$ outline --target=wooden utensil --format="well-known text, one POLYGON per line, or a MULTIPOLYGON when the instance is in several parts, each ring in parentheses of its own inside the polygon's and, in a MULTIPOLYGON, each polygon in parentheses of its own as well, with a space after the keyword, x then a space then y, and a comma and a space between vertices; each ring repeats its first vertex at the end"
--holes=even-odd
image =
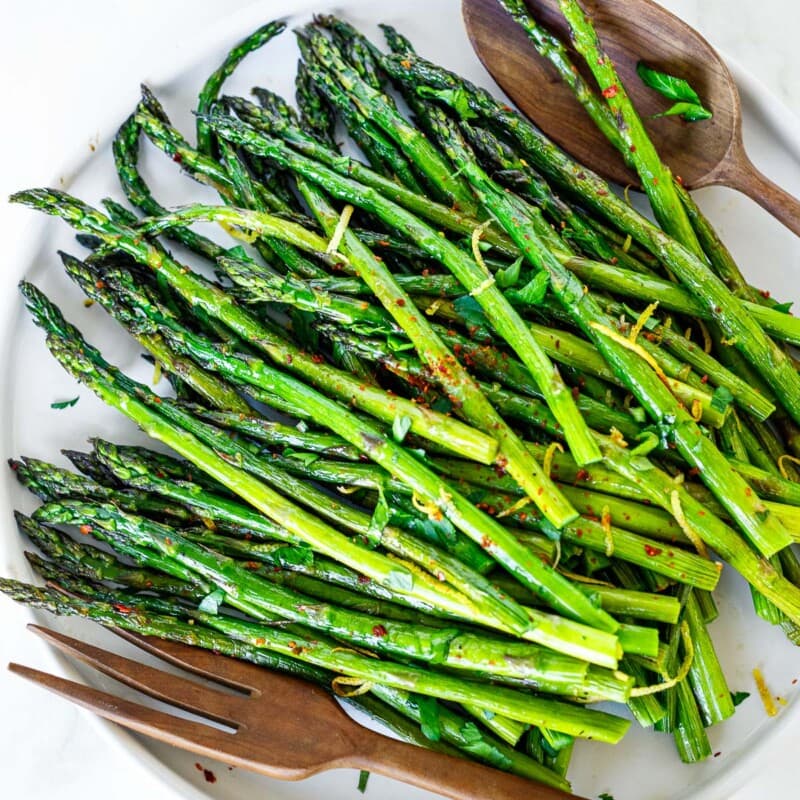
MULTIPOLYGON (((740 98, 731 74, 717 52, 696 30, 651 0, 581 0, 585 11, 591 16, 605 50, 609 53, 661 156, 688 189, 719 184, 737 189, 756 201, 796 234, 800 236, 800 202, 758 171, 747 156, 742 142, 740 98), (658 70, 686 79, 713 113, 711 120, 688 123, 678 117, 650 118, 672 104, 642 83, 635 70, 639 60, 658 70)), ((502 89, 541 130, 584 165, 619 184, 639 186, 638 177, 629 171, 546 59, 540 56, 524 32, 495 0, 461 0, 465 25, 476 53, 502 89)), ((526 0, 535 19, 569 43, 568 30, 556 0, 526 0)), ((577 53, 573 60, 592 86, 596 84, 577 53)))
POLYGON ((387 776, 456 800, 579 800, 573 796, 514 775, 383 736, 352 721, 328 692, 310 683, 205 650, 121 631, 116 633, 147 652, 177 666, 239 692, 233 695, 114 654, 38 625, 27 626, 58 649, 146 695, 236 729, 232 733, 131 702, 87 686, 17 664, 8 664, 12 671, 120 725, 203 756, 284 780, 299 780, 329 769, 354 768, 387 776))

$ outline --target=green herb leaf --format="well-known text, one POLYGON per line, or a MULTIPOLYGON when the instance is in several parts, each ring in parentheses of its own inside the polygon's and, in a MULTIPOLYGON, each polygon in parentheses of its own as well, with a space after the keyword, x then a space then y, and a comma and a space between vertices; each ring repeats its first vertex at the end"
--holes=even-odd
POLYGON ((205 596, 198 606, 198 610, 213 615, 217 615, 219 607, 224 601, 225 597, 225 593, 222 589, 218 589, 205 596))
POLYGON ((599 794, 598 796, 599 800, 615 800, 615 798, 611 794, 603 792, 603 793, 599 794))
POLYGON ((465 325, 478 328, 479 330, 488 332, 490 328, 489 322, 482 308, 475 298, 469 295, 465 295, 456 299, 453 303, 454 309, 461 318, 465 325))
POLYGON ((496 272, 495 277, 497 285, 501 288, 511 288, 519 281, 523 257, 520 257, 509 266, 496 272))
POLYGON ((390 334, 386 338, 387 345, 390 351, 395 352, 401 352, 414 349, 414 344, 404 337, 390 334))
POLYGON ((663 96, 674 101, 683 101, 700 105, 701 101, 698 95, 686 80, 648 67, 643 61, 637 63, 637 73, 644 84, 658 92, 663 96))
POLYGON ((281 545, 273 551, 273 555, 278 558, 282 565, 291 566, 309 566, 313 565, 314 559, 314 552, 309 546, 301 545, 281 545))
POLYGON ((470 105, 468 92, 464 88, 450 89, 436 89, 432 87, 424 86, 418 86, 417 93, 422 97, 439 100, 454 110, 462 121, 473 119, 478 117, 477 113, 473 111, 470 105))
POLYGON ((549 274, 544 271, 540 271, 520 290, 514 292, 514 297, 520 302, 530 305, 537 305, 541 304, 546 295, 549 284, 549 274))
POLYGON ((384 584, 388 589, 395 589, 404 592, 408 592, 413 588, 414 582, 413 574, 406 569, 401 568, 391 569, 385 579, 384 584))
POLYGON ((226 251, 226 256, 230 258, 250 263, 255 263, 252 257, 250 256, 242 245, 237 245, 230 248, 226 251))
POLYGON ((712 396, 711 407, 721 413, 724 413, 733 401, 733 396, 729 389, 723 386, 719 386, 715 390, 712 396))
POLYGON ((283 455, 298 461, 305 466, 309 466, 319 459, 321 455, 303 451, 297 451, 287 448, 283 450, 283 455))
POLYGON ((749 692, 742 691, 730 692, 732 702, 735 707, 739 705, 750 696, 749 692))
POLYGON ((382 534, 391 517, 391 511, 387 502, 383 491, 379 491, 379 497, 371 518, 367 534, 373 546, 377 546, 380 540, 382 534))
POLYGON ((396 442, 402 443, 412 424, 411 418, 405 415, 395 415, 392 425, 392 435, 396 442))
POLYGON ((420 716, 420 724, 423 735, 431 741, 439 741, 441 737, 441 725, 439 705, 435 697, 420 695, 415 695, 415 699, 420 716))
POLYGON ((443 396, 438 396, 430 405, 431 409, 440 413, 447 414, 452 410, 453 404, 449 399, 443 396))
POLYGON ((637 67, 637 73, 644 84, 658 92, 663 96, 676 102, 669 110, 655 117, 681 115, 687 121, 692 122, 712 118, 712 113, 703 107, 701 99, 696 92, 686 80, 648 67, 644 62, 638 62, 637 67))
POLYGON ((365 793, 370 775, 370 772, 365 770, 361 770, 359 774, 358 784, 357 788, 360 793, 365 793))
POLYGON ((53 409, 60 410, 75 406, 79 399, 79 395, 71 399, 62 401, 58 401, 51 403, 50 407, 53 409))
POLYGON ((776 304, 772 307, 773 310, 782 313, 789 314, 790 310, 793 305, 793 301, 788 301, 788 302, 776 304))
POLYGON ((510 759, 494 745, 484 737, 477 725, 472 722, 467 722, 460 728, 459 732, 461 739, 460 748, 497 768, 508 770, 512 763, 510 759))
POLYGON ((666 111, 652 116, 658 118, 670 116, 682 116, 685 121, 692 122, 700 121, 712 118, 712 113, 700 105, 692 103, 682 102, 677 102, 666 111))

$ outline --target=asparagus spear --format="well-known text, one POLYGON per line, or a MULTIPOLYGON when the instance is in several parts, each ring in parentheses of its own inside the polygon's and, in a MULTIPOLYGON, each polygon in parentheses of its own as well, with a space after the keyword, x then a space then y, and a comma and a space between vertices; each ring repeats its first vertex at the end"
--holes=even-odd
POLYGON ((591 295, 552 255, 542 244, 537 232, 536 217, 519 206, 512 196, 499 189, 480 168, 453 123, 440 113, 440 137, 447 142, 447 152, 475 187, 483 201, 495 214, 535 268, 544 270, 550 285, 564 308, 598 348, 620 378, 658 424, 666 423, 670 430, 669 436, 688 463, 700 470, 700 477, 759 550, 768 556, 784 548, 788 533, 776 518, 769 515, 759 498, 740 476, 735 473, 712 443, 706 439, 693 419, 661 382, 657 374, 641 356, 621 346, 619 337, 614 335, 614 323, 600 308, 591 295))
MULTIPOLYGON (((768 339, 759 325, 746 314, 739 301, 709 268, 702 254, 698 255, 653 225, 610 191, 606 183, 587 169, 575 163, 514 111, 504 109, 486 92, 468 84, 456 76, 416 57, 411 56, 400 59, 391 56, 384 59, 383 65, 391 77, 420 91, 419 86, 426 86, 423 92, 429 97, 433 91, 438 99, 447 102, 458 88, 473 112, 491 119, 520 144, 525 153, 542 172, 579 193, 592 208, 611 219, 627 233, 648 246, 676 276, 707 308, 719 324, 725 335, 759 372, 775 391, 795 421, 800 418, 800 380, 785 354, 768 339)), ((607 58, 603 69, 614 69, 607 58)), ((672 186, 671 179, 657 183, 672 186)), ((689 225, 688 236, 695 237, 689 225)))
MULTIPOLYGON (((481 461, 492 461, 496 451, 496 442, 486 435, 457 421, 418 407, 414 404, 361 384, 346 373, 322 363, 275 333, 239 307, 222 290, 207 283, 167 255, 163 250, 145 240, 135 231, 111 222, 108 218, 66 194, 53 190, 34 190, 15 194, 12 201, 29 204, 48 213, 59 215, 79 229, 91 231, 113 243, 162 275, 192 306, 199 307, 215 318, 219 319, 248 341, 266 353, 277 363, 298 371, 349 402, 355 400, 357 407, 370 408, 391 424, 397 414, 410 417, 412 431, 439 439, 449 448, 461 448, 481 461)), ((264 215, 222 208, 213 212, 237 221, 245 213, 254 225, 264 215)), ((281 222, 276 221, 275 225, 282 228, 281 222)))
POLYGON ((200 92, 198 99, 197 136, 198 148, 203 154, 212 155, 212 142, 211 133, 201 116, 209 110, 217 99, 220 90, 225 80, 230 76, 247 54, 259 48, 284 31, 287 24, 282 21, 273 21, 262 26, 236 45, 226 56, 221 65, 209 76, 200 92))
MULTIPOLYGON (((380 661, 339 647, 322 637, 310 639, 272 627, 260 626, 220 614, 216 615, 194 612, 193 617, 205 626, 218 631, 236 641, 264 651, 278 654, 364 680, 454 701, 473 701, 500 715, 512 710, 512 718, 613 743, 621 738, 628 726, 626 721, 601 712, 585 710, 565 703, 533 697, 511 689, 486 686, 457 678, 412 667, 380 661)), ((52 589, 40 589, 3 578, 0 582, 0 590, 21 602, 49 609, 64 615, 80 615, 143 633, 160 634, 148 627, 154 619, 157 628, 168 621, 163 618, 134 609, 127 613, 116 611, 110 604, 95 602, 87 603, 85 599, 66 596, 52 589)), ((201 626, 185 626, 193 630, 201 626)))
MULTIPOLYGON (((583 464, 596 460, 596 448, 566 386, 519 316, 510 305, 490 275, 459 249, 437 234, 428 226, 391 201, 374 192, 366 193, 354 180, 342 177, 302 156, 293 153, 280 142, 260 136, 246 126, 231 119, 215 117, 211 124, 222 138, 228 138, 253 152, 270 158, 322 187, 333 196, 358 204, 392 224, 404 228, 417 243, 445 264, 479 302, 496 328, 528 368, 547 399, 548 405, 563 427, 571 449, 583 464)), ((554 519, 554 524, 561 524, 563 520, 554 519)))

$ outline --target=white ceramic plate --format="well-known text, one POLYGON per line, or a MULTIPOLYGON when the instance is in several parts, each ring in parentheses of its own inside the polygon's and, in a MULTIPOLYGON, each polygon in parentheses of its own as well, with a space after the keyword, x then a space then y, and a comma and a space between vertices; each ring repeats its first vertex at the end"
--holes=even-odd
MULTIPOLYGON (((760 665, 773 692, 790 702, 777 719, 768 720, 756 696, 751 697, 728 722, 711 730, 712 745, 719 756, 692 768, 679 762, 670 738, 633 728, 617 747, 580 742, 569 774, 576 792, 590 797, 608 791, 618 800, 665 800, 669 798, 721 799, 746 781, 773 740, 800 733, 800 716, 791 704, 800 658, 780 633, 754 618, 746 585, 729 570, 723 578, 718 595, 720 617, 711 630, 732 689, 754 691, 751 668, 760 665)), ((5 455, 31 455, 56 461, 60 448, 83 448, 88 436, 103 436, 119 441, 142 441, 142 435, 127 421, 74 383, 47 354, 41 334, 27 319, 13 287, 23 274, 55 298, 69 317, 122 368, 146 379, 151 373, 136 349, 96 308, 84 309, 81 296, 62 274, 55 248, 81 252, 64 223, 36 218, 33 211, 22 257, 2 271, 0 354, 7 379, 0 395, 0 451, 5 455), (77 407, 59 413, 50 409, 50 402, 78 395, 77 407)), ((799 299, 800 249, 795 238, 749 201, 726 189, 700 191, 699 200, 750 277, 782 299, 799 299)), ((358 797, 354 772, 340 770, 297 784, 278 783, 208 762, 219 781, 197 789, 196 757, 135 737, 100 723, 139 759, 145 759, 184 796, 207 796, 223 800, 261 797, 348 800, 358 797)), ((375 4, 365 0, 350 0, 334 7, 304 2, 303 8, 340 13, 378 41, 377 21, 389 22, 408 35, 422 53, 483 85, 495 88, 468 45, 454 0, 427 0, 420 15, 420 4, 375 4)), ((183 64, 150 63, 142 70, 178 126, 190 132, 197 89, 233 43, 267 19, 261 2, 252 4, 200 42, 183 64)), ((800 194, 800 142, 795 121, 764 89, 733 66, 743 93, 746 142, 756 163, 790 190, 800 194)), ((257 83, 291 97, 296 53, 292 35, 285 34, 244 63, 225 91, 244 94, 257 83)), ((102 145, 90 159, 65 166, 70 191, 92 203, 108 195, 120 196, 108 146, 109 136, 130 109, 109 109, 108 119, 98 120, 102 145)), ((198 186, 178 177, 172 164, 149 148, 143 162, 157 196, 167 204, 198 196, 198 186)), ((0 560, 4 574, 31 579, 18 539, 13 534, 0 538, 0 560)), ((432 796, 373 776, 368 796, 390 800, 432 796)), ((0 507, 30 510, 35 503, 8 475, 0 483, 0 507)), ((115 643, 96 628, 78 621, 58 620, 56 626, 79 635, 115 643)), ((290 27, 309 18, 288 0, 284 7, 292 12, 290 27)), ((83 678, 115 692, 120 687, 91 674, 83 678)), ((75 667, 62 661, 65 672, 75 667)), ((268 17, 275 15, 272 1, 268 17)))

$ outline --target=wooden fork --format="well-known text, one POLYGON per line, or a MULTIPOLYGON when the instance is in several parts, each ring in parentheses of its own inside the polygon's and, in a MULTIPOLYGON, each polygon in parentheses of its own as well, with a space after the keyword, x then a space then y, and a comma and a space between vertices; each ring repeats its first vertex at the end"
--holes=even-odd
POLYGON ((112 653, 37 625, 27 627, 58 649, 130 687, 159 700, 234 728, 232 733, 144 706, 56 676, 14 663, 8 669, 120 725, 203 756, 283 780, 299 780, 332 768, 353 768, 387 776, 456 800, 564 800, 577 797, 489 767, 395 740, 372 731, 351 720, 329 693, 307 682, 194 647, 121 631, 114 631, 143 650, 185 670, 241 692, 235 696, 112 653))

